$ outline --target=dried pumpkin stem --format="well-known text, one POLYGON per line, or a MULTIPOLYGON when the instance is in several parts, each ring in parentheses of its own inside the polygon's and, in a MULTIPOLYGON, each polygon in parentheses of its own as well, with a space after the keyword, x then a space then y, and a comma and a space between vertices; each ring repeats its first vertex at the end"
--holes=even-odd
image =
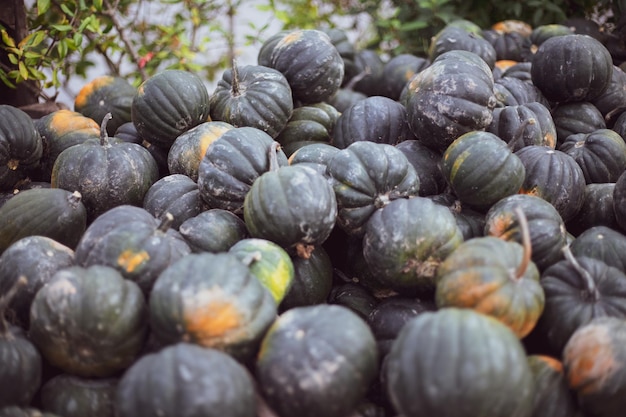
MULTIPOLYGON (((524 132, 527 127, 527 126, 536 124, 536 120, 533 118, 528 118, 530 119, 526 119, 521 123, 516 132, 515 135, 508 145, 510 149, 514 149, 517 144, 522 140, 524 136, 524 132)), ((523 143, 522 141, 522 145, 523 147, 523 143)))
POLYGON ((589 272, 584 268, 580 264, 572 252, 569 246, 565 245, 562 250, 564 255, 566 259, 573 267, 582 277, 585 282, 587 292, 594 300, 598 299, 600 294, 593 278, 589 272))
POLYGON ((276 141, 275 141, 271 144, 269 152, 269 171, 276 171, 279 167, 278 159, 278 155, 277 154, 281 147, 280 145, 281 144, 276 141))
POLYGON ((108 137, 106 128, 107 128, 108 121, 112 119, 112 115, 109 111, 104 117, 101 123, 100 132, 100 142, 101 146, 106 146, 108 143, 108 137))
POLYGON ((13 284, 3 297, 0 298, 0 335, 5 335, 8 331, 8 324, 5 318, 5 313, 9 305, 16 294, 22 286, 26 285, 27 279, 25 276, 21 275, 13 284))
POLYGON ((531 261, 532 251, 532 247, 528 222, 524 212, 520 207, 516 207, 514 211, 518 219, 519 228, 521 233, 523 250, 523 256, 522 261, 518 267, 516 274, 516 278, 521 278, 525 273, 531 261))
POLYGON ((167 212, 162 216, 161 221, 157 229, 158 230, 164 233, 166 233, 170 228, 174 220, 174 216, 169 212, 167 212))
POLYGON ((239 84, 239 76, 236 59, 233 59, 232 64, 232 92, 233 96, 236 96, 240 95, 239 84))

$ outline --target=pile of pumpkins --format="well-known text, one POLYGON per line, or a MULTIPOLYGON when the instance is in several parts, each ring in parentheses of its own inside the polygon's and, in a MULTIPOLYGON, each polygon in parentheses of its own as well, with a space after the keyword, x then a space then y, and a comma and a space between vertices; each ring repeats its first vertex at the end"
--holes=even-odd
POLYGON ((258 51, 258 64, 227 69, 211 93, 197 74, 164 69, 135 88, 119 77, 102 76, 86 84, 75 99, 74 110, 58 110, 35 121, 18 108, 0 105, 0 416, 103 416, 336 417, 367 416, 438 417, 621 417, 626 406, 626 86, 626 76, 603 34, 587 24, 531 27, 519 21, 502 21, 486 30, 464 20, 452 22, 432 39, 428 57, 404 54, 384 59, 372 50, 357 51, 340 29, 278 31, 258 51))

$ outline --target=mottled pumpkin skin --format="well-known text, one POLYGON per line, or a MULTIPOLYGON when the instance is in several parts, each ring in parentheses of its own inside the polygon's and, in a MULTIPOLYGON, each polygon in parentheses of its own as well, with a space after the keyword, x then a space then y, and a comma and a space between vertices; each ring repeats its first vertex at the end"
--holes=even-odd
POLYGON ((536 354, 528 356, 528 362, 534 379, 535 387, 534 405, 533 410, 532 417, 582 417, 582 413, 576 401, 576 397, 569 387, 565 375, 565 370, 563 364, 559 359, 549 356, 536 354))
POLYGON ((425 312, 410 320, 402 329, 393 344, 383 368, 386 390, 396 412, 407 417, 438 416, 461 417, 472 417, 486 415, 493 417, 529 417, 532 410, 533 392, 533 379, 522 344, 506 326, 494 319, 468 309, 445 308, 434 312, 425 312), (489 348, 485 349, 486 340, 489 348))
POLYGON ((240 240, 249 237, 244 221, 239 217, 228 210, 218 209, 208 209, 184 221, 179 227, 179 232, 185 240, 193 252, 219 252, 226 251, 240 240))
POLYGON ((155 283, 149 299, 151 328, 157 340, 167 345, 182 342, 190 342, 224 351, 246 362, 255 354, 262 337, 276 316, 276 304, 271 294, 240 260, 234 254, 224 253, 217 254, 201 253, 187 255, 170 266, 161 274, 155 283))
POLYGON ((417 74, 430 65, 430 60, 426 58, 417 56, 409 53, 404 53, 392 57, 384 63, 379 87, 379 95, 387 97, 393 100, 400 100, 407 83, 417 74))
POLYGON ((550 112, 548 108, 542 104, 537 102, 530 103, 499 108, 494 109, 494 118, 487 130, 491 132, 509 144, 510 148, 515 152, 525 146, 530 145, 536 145, 549 147, 555 149, 557 141, 557 134, 555 125, 550 112))
POLYGON ((591 133, 597 130, 607 128, 604 118, 598 108, 589 102, 584 101, 580 102, 572 102, 562 103, 555 107, 553 107, 551 111, 557 132, 557 149, 571 134, 587 133, 591 133))
POLYGON ((41 399, 42 409, 67 417, 82 417, 88 415, 92 417, 109 417, 114 415, 115 397, 118 381, 117 377, 105 378, 83 378, 67 374, 59 374, 46 382, 41 388, 41 399))
POLYGON ((276 141, 280 143, 283 151, 289 157, 302 147, 311 144, 330 144, 336 123, 341 114, 335 107, 328 103, 324 102, 320 102, 295 108, 285 127, 280 132, 276 137, 276 141))
POLYGON ((563 351, 563 361, 565 366, 567 380, 570 388, 575 392, 581 408, 586 415, 608 417, 622 415, 626 402, 626 370, 624 366, 626 359, 626 353, 623 349, 626 345, 626 323, 623 318, 607 317, 601 317, 593 320, 576 331, 569 340, 563 351))
POLYGON ((429 58, 432 62, 439 56, 444 53, 451 50, 465 50, 476 54, 482 58, 490 68, 494 68, 497 57, 497 52, 491 43, 483 37, 465 29, 454 25, 447 25, 437 33, 431 40, 429 48, 429 58))
POLYGON ((614 209, 614 195, 615 183, 611 182, 607 183, 590 183, 585 186, 585 197, 582 205, 579 211, 567 224, 567 230, 574 236, 576 236, 592 227, 601 226, 605 226, 615 230, 619 230, 619 225, 617 221, 614 209))
POLYGON ((570 248, 573 254, 577 257, 587 257, 597 259, 620 270, 626 274, 626 259, 623 255, 626 250, 626 235, 619 231, 605 226, 595 226, 587 229, 577 236, 570 244, 570 248))
POLYGON ((12 405, 26 406, 30 404, 39 388, 42 378, 42 357, 35 345, 31 342, 26 333, 21 327, 10 325, 5 321, 4 311, 0 311, 0 361, 3 365, 0 371, 0 383, 3 387, 0 391, 0 408, 12 405))
POLYGON ((264 338, 255 365, 255 370, 260 390, 269 404, 279 415, 310 417, 318 416, 339 417, 349 415, 364 398, 368 387, 378 372, 378 355, 374 337, 366 323, 357 314, 342 306, 322 304, 315 306, 294 308, 282 314, 270 328, 264 338))
POLYGON ((436 195, 444 191, 447 185, 445 178, 440 169, 441 154, 427 147, 417 140, 410 139, 397 144, 396 148, 403 152, 416 171, 420 181, 419 196, 427 196, 436 195))
POLYGON ((145 209, 156 218, 161 219, 166 213, 170 213, 174 217, 171 227, 177 230, 184 221, 199 214, 205 210, 205 205, 199 194, 197 183, 187 176, 183 174, 172 174, 161 178, 153 184, 147 191, 143 200, 143 208, 145 209))

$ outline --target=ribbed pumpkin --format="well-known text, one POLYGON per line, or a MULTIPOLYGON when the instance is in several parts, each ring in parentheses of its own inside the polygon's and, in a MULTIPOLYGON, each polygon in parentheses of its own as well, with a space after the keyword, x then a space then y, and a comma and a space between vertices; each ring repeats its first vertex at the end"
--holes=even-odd
POLYGON ((475 209, 485 211, 496 202, 503 198, 518 192, 524 180, 525 168, 518 156, 514 154, 504 141, 492 133, 480 131, 473 131, 462 135, 457 139, 445 150, 441 163, 441 169, 448 183, 461 202, 475 209))
POLYGON ((170 213, 173 217, 173 221, 171 227, 177 230, 184 221, 201 213, 205 208, 204 203, 200 196, 197 184, 192 179, 185 175, 181 174, 173 174, 163 177, 154 183, 147 191, 144 197, 143 204, 143 208, 156 218, 162 218, 166 213, 170 213))
POLYGON ((336 153, 328 163, 327 169, 335 194, 338 207, 337 222, 347 233, 358 236, 363 236, 365 226, 368 220, 373 213, 395 199, 417 196, 419 191, 419 178, 415 170, 403 153, 391 145, 367 141, 359 141, 336 153))
POLYGON ((518 150, 525 146, 532 145, 546 146, 555 149, 557 141, 557 135, 556 128, 549 109, 539 102, 534 102, 530 103, 503 107, 494 109, 493 114, 493 120, 487 130, 508 143, 513 152, 518 150))
POLYGON ((592 227, 599 226, 605 226, 617 230, 619 229, 614 209, 614 195, 615 183, 591 183, 586 185, 584 201, 580 209, 574 217, 566 224, 568 232, 575 236, 592 227))
POLYGON ((362 93, 367 96, 384 95, 385 78, 383 74, 385 65, 386 65, 381 56, 376 50, 370 49, 361 49, 356 52, 355 60, 357 65, 362 71, 351 80, 349 85, 353 91, 362 93))
POLYGON ((92 80, 86 84, 81 88, 74 101, 74 110, 100 123, 107 113, 111 113, 113 117, 111 122, 107 125, 107 131, 109 135, 113 135, 119 127, 123 124, 131 121, 131 105, 137 91, 125 78, 108 75, 103 75, 92 80))
POLYGON ((131 105, 131 119, 138 132, 147 142, 163 148, 168 149, 179 135, 201 123, 208 121, 210 108, 209 95, 201 78, 193 73, 188 71, 171 69, 162 71, 145 80, 139 87, 131 105))
POLYGON ((115 415, 115 396, 118 382, 118 378, 83 378, 66 374, 59 374, 50 379, 42 386, 40 395, 41 399, 42 409, 66 417, 83 417, 88 415, 92 417, 111 417, 115 415))
POLYGON ((358 282, 349 281, 346 276, 346 281, 342 283, 339 282, 333 286, 328 297, 328 303, 330 304, 343 306, 349 309, 366 321, 369 315, 378 303, 378 299, 374 295, 368 288, 358 282))
POLYGON ((603 226, 595 226, 587 229, 581 233, 571 242, 569 246, 573 254, 577 257, 588 257, 600 260, 609 265, 617 268, 626 274, 626 258, 622 255, 626 249, 626 235, 616 230, 603 226))
POLYGON ((263 131, 275 138, 284 127, 291 116, 293 109, 293 102, 291 88, 285 76, 277 70, 259 65, 251 65, 239 66, 235 64, 232 68, 225 70, 210 99, 210 115, 212 120, 225 122, 237 127, 253 127, 263 131))
POLYGON ((618 109, 626 107, 626 73, 621 67, 614 65, 613 70, 612 77, 608 87, 603 94, 591 101, 603 115, 608 124, 612 125, 619 113, 618 109))
POLYGON ((485 214, 470 208, 466 205, 462 204, 454 194, 450 192, 444 192, 440 194, 428 196, 435 203, 448 208, 453 215, 458 226, 462 233, 464 240, 467 240, 474 237, 479 237, 484 235, 485 223, 485 214))
POLYGON ((122 417, 160 416, 165 417, 195 417, 199 416, 212 417, 254 417, 256 409, 255 389, 253 380, 248 371, 231 357, 217 350, 204 348, 186 343, 181 343, 141 357, 121 378, 116 392, 115 415, 122 417))
POLYGON ((613 206, 617 222, 620 227, 622 232, 626 232, 626 171, 624 171, 618 178, 615 184, 613 195, 613 206))
POLYGON ((441 172, 440 165, 441 155, 437 152, 427 147, 421 142, 417 140, 413 140, 409 139, 397 144, 396 148, 404 154, 415 169, 418 176, 420 184, 419 191, 419 196, 426 196, 435 195, 443 192, 447 185, 445 178, 441 172))
POLYGON ((218 209, 208 209, 184 221, 179 227, 179 232, 188 244, 193 252, 223 252, 228 250, 233 245, 240 240, 249 236, 244 221, 239 217, 228 210, 218 209))
POLYGON ((284 128, 276 137, 276 141, 280 143, 282 149, 287 156, 291 156, 295 151, 308 144, 329 144, 331 140, 336 123, 340 115, 339 111, 329 103, 321 102, 295 108, 289 120, 284 128))
POLYGON ((509 328, 492 318, 468 309, 445 308, 435 312, 424 312, 406 323, 393 344, 383 368, 386 389, 394 410, 405 417, 437 416, 472 417, 483 415, 494 417, 529 417, 531 412, 534 392, 533 379, 522 345, 509 328))
POLYGON ((413 198, 393 200, 383 208, 376 211, 367 222, 363 239, 363 255, 366 263, 372 273, 372 277, 382 286, 406 294, 418 292, 434 292, 436 272, 441 262, 462 243, 463 237, 454 217, 447 207, 439 205, 424 197, 413 197, 413 198))
POLYGON ((218 208, 228 210, 237 214, 241 214, 245 197, 251 186, 259 176, 270 169, 270 159, 275 158, 278 166, 288 165, 287 157, 274 140, 267 133, 252 127, 241 127, 239 128, 231 129, 224 133, 209 146, 198 168, 198 185, 201 196, 209 208, 218 208))
MULTIPOLYGON (((539 89, 528 80, 523 79, 523 75, 518 78, 513 72, 515 65, 506 69, 502 76, 494 80, 494 91, 497 101, 496 108, 501 107, 522 105, 536 102, 542 104, 547 108, 552 108, 539 89)), ((527 77, 530 78, 530 73, 527 77)))
POLYGON ((275 318, 277 310, 273 297, 247 267, 232 253, 201 253, 186 255, 163 271, 155 283, 149 299, 151 328, 157 340, 167 345, 183 342, 191 342, 207 348, 214 348, 230 354, 246 363, 255 355, 262 337, 275 318))
POLYGON ((130 366, 141 353, 148 330, 147 310, 145 298, 136 284, 123 278, 119 272, 109 267, 97 265, 87 268, 75 266, 59 270, 48 283, 37 292, 31 307, 29 336, 50 364, 65 372, 79 376, 92 377, 104 377, 114 375, 130 366))
POLYGON ((364 398, 368 387, 376 375, 378 366, 377 348, 373 334, 365 322, 355 313, 344 307, 333 305, 323 304, 316 306, 294 308, 282 314, 270 328, 264 338, 255 365, 255 373, 260 391, 271 407, 282 417, 294 416, 309 417, 342 417, 350 414, 364 398))
POLYGON ((475 33, 453 24, 454 25, 447 25, 436 34, 433 37, 430 41, 429 50, 429 58, 432 62, 439 56, 444 53, 451 50, 464 50, 474 53, 482 58, 490 68, 494 68, 497 57, 496 51, 492 44, 481 35, 475 33))
POLYGON ((289 164, 292 165, 303 164, 312 168, 324 175, 328 177, 327 168, 328 164, 335 154, 341 150, 327 143, 312 143, 303 146, 295 151, 289 158, 289 164))
POLYGON ((600 111, 594 105, 589 102, 581 101, 583 102, 573 102, 563 103, 558 105, 552 109, 552 115, 557 131, 557 136, 558 144, 564 142, 567 137, 573 134, 586 133, 591 133, 597 130, 607 128, 606 123, 600 111))
POLYGON ((491 28, 492 29, 483 30, 482 34, 484 39, 488 41, 491 44, 495 51, 495 57, 497 61, 509 60, 518 62, 523 60, 522 53, 522 47, 524 43, 525 36, 519 32, 515 31, 504 31, 491 28))
POLYGON ((86 209, 82 201, 82 197, 80 193, 51 188, 33 188, 18 193, 0 207, 0 254, 18 240, 28 236, 39 235, 51 238, 73 249, 77 244, 86 229, 87 221, 86 209))
POLYGON ((381 81, 380 91, 379 95, 387 97, 393 100, 399 100, 406 85, 414 76, 430 65, 430 61, 426 58, 407 53, 403 53, 392 57, 384 63, 381 81))
POLYGON ((569 387, 566 379, 564 365, 559 359, 549 356, 536 354, 528 356, 528 362, 533 376, 535 388, 534 404, 532 417, 582 417, 582 413, 576 401, 576 397, 569 387))
POLYGON ((124 205, 109 210, 91 223, 81 238, 76 248, 75 258, 76 264, 85 267, 96 265, 105 265, 116 269, 127 279, 136 282, 143 291, 147 294, 160 273, 170 264, 190 253, 190 249, 180 234, 170 227, 173 218, 167 215, 158 220, 144 209, 132 206, 124 205))
POLYGON ((544 42, 553 37, 559 36, 570 35, 574 33, 573 29, 562 24, 549 23, 537 26, 532 29, 531 33, 527 36, 523 45, 523 60, 526 61, 531 62, 538 49, 544 42))
POLYGON ((154 159, 145 148, 140 145, 121 141, 114 138, 109 139, 106 130, 107 123, 111 116, 109 112, 101 124, 101 135, 99 140, 89 140, 65 150, 57 157, 52 170, 51 179, 51 187, 72 191, 77 191, 81 193, 90 223, 98 216, 111 208, 126 204, 141 206, 146 192, 159 177, 158 167, 154 159))

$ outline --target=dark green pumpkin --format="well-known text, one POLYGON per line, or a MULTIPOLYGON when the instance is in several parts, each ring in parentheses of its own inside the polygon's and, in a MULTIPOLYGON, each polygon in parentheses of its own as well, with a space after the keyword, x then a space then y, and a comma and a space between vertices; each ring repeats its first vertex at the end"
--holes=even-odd
POLYGON ((626 171, 624 171, 618 178, 615 184, 613 195, 613 207, 617 222, 622 232, 626 232, 626 171))
POLYGON ((258 65, 269 67, 271 66, 271 56, 274 48, 279 41, 291 31, 288 30, 282 30, 271 35, 271 36, 264 40, 258 52, 257 57, 257 61, 258 65))
POLYGON ((556 128, 549 109, 541 103, 535 101, 530 103, 496 108, 493 112, 493 121, 486 129, 508 143, 513 152, 518 150, 525 146, 532 145, 545 146, 555 149, 557 141, 557 135, 556 128))
POLYGON ((374 279, 383 287, 394 289, 402 294, 434 291, 436 272, 441 262, 461 244, 463 237, 454 217, 447 207, 439 205, 424 197, 413 197, 413 198, 393 200, 383 208, 376 211, 370 218, 366 225, 363 241, 363 255, 374 279))
POLYGON ((341 88, 332 96, 325 101, 331 105, 341 113, 345 111, 357 102, 368 97, 368 96, 363 93, 346 88, 341 88))
POLYGON ((35 235, 39 235, 51 238, 73 249, 85 231, 87 223, 87 214, 80 192, 71 192, 60 189, 50 188, 35 188, 20 192, 5 203, 0 208, 0 253, 7 249, 10 245, 22 238, 35 235))
POLYGON ((135 206, 123 205, 111 209, 92 222, 84 233, 76 247, 75 258, 76 264, 85 267, 96 265, 105 265, 115 269, 127 279, 136 283, 144 293, 148 294, 155 280, 165 268, 179 259, 189 254, 191 250, 181 235, 175 230, 170 228, 173 218, 166 215, 161 219, 157 219, 144 209, 135 206))
POLYGON ((284 128, 276 137, 276 141, 280 143, 282 149, 287 156, 291 156, 295 151, 308 144, 329 144, 331 141, 336 122, 340 116, 339 112, 333 105, 323 102, 313 104, 295 108, 289 120, 284 128))
POLYGON ((263 131, 275 138, 284 127, 291 116, 293 109, 293 102, 291 89, 287 80, 283 74, 277 70, 259 65, 235 66, 230 69, 225 70, 210 99, 210 115, 212 120, 225 122, 237 127, 253 127, 263 131))
POLYGON ((232 253, 202 253, 186 255, 163 271, 155 283, 149 299, 151 328, 156 339, 167 346, 181 342, 191 342, 207 348, 214 348, 232 355, 242 362, 247 362, 256 354, 260 341, 275 318, 277 310, 276 304, 271 294, 242 262, 232 253))
POLYGON ((528 356, 528 362, 534 379, 535 391, 533 412, 530 417, 582 417, 582 413, 576 401, 576 397, 569 387, 566 378, 563 363, 558 359, 550 356, 534 354, 528 356))
POLYGON ((249 236, 244 221, 239 217, 228 210, 218 209, 208 209, 184 221, 179 227, 179 232, 185 240, 193 252, 225 252, 237 242, 249 236))
POLYGON ((134 282, 124 279, 120 273, 114 269, 106 266, 95 265, 87 268, 75 266, 59 270, 44 287, 38 291, 32 303, 31 308, 29 335, 46 360, 55 367, 70 374, 87 377, 105 377, 114 375, 130 366, 140 354, 148 331, 147 308, 145 299, 140 289, 134 282))
POLYGON ((597 130, 607 128, 606 123, 599 109, 589 102, 581 101, 583 102, 572 102, 560 104, 552 109, 552 115, 557 131, 558 144, 562 144, 571 134, 587 133, 591 133, 597 130))
POLYGON ((600 260, 610 266, 616 267, 626 274, 626 259, 624 256, 626 249, 626 235, 619 231, 605 226, 594 226, 585 230, 577 236, 573 240, 570 244, 570 248, 573 254, 577 257, 588 257, 600 260))
POLYGON ((198 185, 201 196, 209 208, 216 208, 228 210, 241 215, 245 197, 251 186, 259 176, 270 169, 270 159, 275 155, 278 165, 288 165, 287 157, 277 144, 267 133, 252 127, 241 127, 239 128, 231 129, 224 133, 209 146, 198 168, 198 185))
POLYGON ((417 74, 430 65, 430 61, 426 58, 407 53, 403 53, 392 57, 384 63, 381 79, 382 86, 378 86, 383 90, 378 94, 394 100, 399 100, 403 90, 408 81, 412 79, 417 74))
POLYGON ((130 142, 139 144, 143 144, 143 139, 138 133, 134 124, 130 121, 125 123, 124 123, 117 128, 112 136, 114 136, 126 142, 130 142))
POLYGON ((493 417, 527 417, 531 414, 534 390, 532 376, 522 344, 509 329, 497 320, 468 309, 445 308, 436 312, 425 312, 407 322, 397 337, 387 357, 383 372, 386 383, 386 390, 396 412, 406 417, 438 416, 471 417, 486 415, 493 417), (488 340, 488 349, 484 347, 488 340))
POLYGON ((419 195, 424 196, 437 195, 445 190, 447 183, 440 169, 441 154, 427 147, 421 141, 409 139, 395 145, 397 149, 404 153, 407 158, 416 171, 419 178, 420 187, 419 188, 419 195))
POLYGON ((162 417, 195 417, 199 416, 212 417, 253 417, 257 414, 254 382, 248 371, 228 355, 216 350, 185 343, 180 343, 142 357, 124 374, 119 383, 116 395, 116 417, 145 417, 158 415, 162 417))
POLYGON ((173 221, 171 227, 177 230, 184 221, 201 213, 205 208, 204 203, 200 196, 197 184, 190 178, 183 174, 174 174, 163 177, 157 181, 149 188, 144 197, 143 204, 143 208, 156 218, 162 218, 166 213, 170 213, 173 217, 173 221))
POLYGON ((482 32, 478 34, 455 25, 447 25, 442 29, 430 40, 429 53, 429 58, 432 62, 440 55, 451 50, 462 50, 469 51, 478 55, 485 61, 490 68, 494 68, 497 57, 496 51, 492 44, 482 36, 482 32))
POLYGON ((582 205, 579 211, 571 220, 567 222, 567 229, 572 235, 576 236, 588 229, 595 226, 605 226, 617 230, 619 229, 613 206, 614 204, 613 199, 615 183, 591 183, 586 185, 585 190, 585 197, 582 205))
POLYGON ((122 77, 107 75, 102 75, 92 80, 83 86, 77 95, 74 101, 74 110, 100 123, 107 113, 111 113, 113 117, 111 122, 107 126, 107 133, 112 136, 123 123, 131 122, 131 104, 138 90, 122 77))
POLYGON ((357 282, 348 281, 346 282, 338 283, 334 284, 328 297, 328 303, 345 307, 359 315, 362 319, 366 320, 378 303, 378 300, 368 288, 357 282))
POLYGON ((549 24, 545 24, 534 27, 529 35, 525 39, 525 41, 522 46, 522 57, 524 61, 531 62, 538 49, 544 42, 553 37, 573 34, 574 32, 570 27, 560 24, 551 23, 549 24))
POLYGON ((517 193, 523 183, 525 170, 524 165, 517 155, 512 152, 507 143, 491 132, 473 131, 462 135, 457 139, 445 150, 441 163, 442 172, 448 183, 461 202, 475 209, 485 211, 496 202, 505 197, 517 193))
POLYGON ((419 189, 419 178, 415 170, 403 153, 391 145, 367 141, 358 141, 336 153, 328 163, 327 168, 335 194, 338 208, 337 217, 337 224, 351 235, 363 236, 365 225, 372 214, 392 201, 399 198, 406 198, 418 195, 419 189))
POLYGON ((369 384, 374 380, 378 367, 378 355, 374 336, 364 320, 344 306, 322 304, 315 306, 293 308, 282 314, 269 329, 263 340, 255 365, 255 373, 260 391, 268 403, 281 416, 324 417, 342 417, 351 414, 365 397, 369 384))
POLYGON ((67 374, 59 374, 46 382, 41 388, 41 406, 43 410, 67 417, 115 417, 115 396, 118 382, 118 378, 83 378, 67 374))
POLYGON ((168 149, 177 137, 184 132, 201 123, 208 121, 210 108, 209 95, 202 79, 194 73, 188 71, 171 69, 162 71, 145 80, 139 87, 131 106, 131 118, 139 134, 148 142, 163 148, 168 149))
POLYGON ((514 69, 511 67, 505 71, 501 77, 497 78, 494 82, 494 91, 497 101, 496 107, 515 106, 537 102, 542 104, 547 108, 551 108, 550 104, 545 98, 539 89, 530 82, 520 77, 513 76, 508 71, 514 69))
POLYGON ((482 33, 483 38, 491 44, 495 51, 495 55, 496 61, 505 60, 510 60, 518 62, 523 60, 522 53, 522 48, 524 43, 525 37, 522 33, 515 31, 504 31, 491 28, 492 29, 483 30, 482 33))
POLYGON ((319 29, 328 35, 332 44, 333 44, 339 53, 343 61, 344 69, 344 76, 342 81, 342 85, 346 85, 354 76, 358 74, 361 69, 355 61, 357 51, 355 46, 348 37, 348 33, 344 30, 336 27, 332 28, 328 27, 320 27, 319 29))
POLYGON ((289 160, 290 165, 304 164, 314 169, 324 175, 328 175, 327 170, 328 164, 335 154, 341 150, 327 143, 312 143, 303 146, 290 155, 289 160))
POLYGON ((101 126, 101 136, 99 140, 89 140, 65 150, 57 157, 52 170, 51 179, 51 187, 72 191, 77 191, 81 193, 88 217, 88 221, 92 221, 101 214, 114 207, 127 204, 141 206, 146 192, 159 177, 158 167, 155 160, 145 148, 140 145, 121 141, 114 138, 109 139, 106 132, 106 126, 111 114, 107 114, 101 126))
POLYGON ((485 214, 470 208, 466 205, 462 204, 454 194, 450 192, 443 192, 443 193, 430 196, 427 197, 437 204, 447 207, 454 217, 458 226, 462 233, 464 240, 467 240, 473 237, 479 237, 484 235, 485 221, 485 214))
POLYGON ((626 73, 621 67, 614 65, 613 68, 612 78, 605 92, 598 97, 592 100, 591 102, 603 115, 608 125, 612 125, 619 114, 620 110, 626 106, 626 73))
POLYGON ((11 406, 7 407, 0 408, 0 417, 63 417, 56 414, 45 412, 33 407, 26 407, 11 406))
POLYGON ((386 63, 383 60, 378 52, 372 49, 362 49, 356 52, 355 60, 357 65, 361 70, 350 82, 350 86, 353 91, 361 93, 366 96, 385 95, 384 88, 386 82, 383 74, 386 63))

